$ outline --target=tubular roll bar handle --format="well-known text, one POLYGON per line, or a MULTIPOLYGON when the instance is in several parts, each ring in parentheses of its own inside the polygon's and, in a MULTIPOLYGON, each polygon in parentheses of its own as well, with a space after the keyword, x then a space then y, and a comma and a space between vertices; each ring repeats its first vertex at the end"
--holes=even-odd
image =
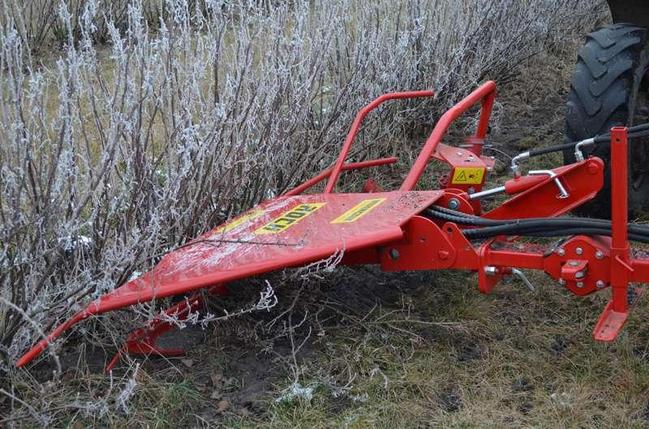
MULTIPOLYGON (((399 159, 395 157, 391 157, 387 158, 382 158, 374 160, 364 161, 353 163, 347 163, 342 165, 341 170, 342 171, 354 170, 379 166, 396 163, 399 159)), ((282 194, 284 196, 291 196, 298 195, 319 183, 330 175, 334 167, 330 167, 302 184, 282 194)))
POLYGON ((487 81, 450 109, 440 118, 420 153, 403 183, 400 189, 402 191, 409 191, 413 189, 427 166, 432 155, 446 133, 451 124, 473 106, 479 102, 482 104, 480 117, 476 132, 475 137, 479 139, 484 139, 487 133, 489 120, 490 119, 496 94, 496 85, 494 81, 487 81))
POLYGON ((388 100, 417 98, 434 96, 434 91, 423 90, 425 91, 414 91, 390 93, 382 95, 361 109, 357 114, 343 145, 341 152, 332 170, 323 193, 327 194, 333 192, 344 163, 362 123, 367 114, 374 110, 388 100))

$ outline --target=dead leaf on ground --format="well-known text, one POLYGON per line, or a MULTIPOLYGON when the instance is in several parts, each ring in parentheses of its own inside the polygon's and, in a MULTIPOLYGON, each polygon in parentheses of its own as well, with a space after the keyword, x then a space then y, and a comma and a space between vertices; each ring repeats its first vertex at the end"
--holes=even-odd
POLYGON ((217 410, 215 410, 219 413, 222 413, 226 411, 230 406, 230 404, 228 400, 223 399, 217 403, 217 410))

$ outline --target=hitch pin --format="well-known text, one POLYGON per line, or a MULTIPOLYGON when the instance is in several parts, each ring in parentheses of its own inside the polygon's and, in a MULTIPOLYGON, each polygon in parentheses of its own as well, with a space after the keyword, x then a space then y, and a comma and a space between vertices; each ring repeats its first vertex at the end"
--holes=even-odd
POLYGON ((533 170, 528 172, 529 175, 547 175, 552 178, 554 182, 559 190, 559 194, 557 197, 561 199, 567 199, 570 195, 565 188, 561 182, 559 177, 554 171, 550 170, 533 170))

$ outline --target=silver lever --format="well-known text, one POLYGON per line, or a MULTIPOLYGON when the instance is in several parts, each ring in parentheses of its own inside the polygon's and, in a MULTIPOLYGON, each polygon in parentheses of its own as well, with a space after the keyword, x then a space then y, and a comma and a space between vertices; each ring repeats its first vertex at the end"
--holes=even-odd
POLYGON ((563 199, 567 198, 570 196, 569 194, 561 182, 558 176, 554 171, 550 170, 533 170, 528 172, 529 175, 547 175, 552 178, 554 182, 559 190, 558 198, 563 199))
POLYGON ((535 287, 534 286, 529 280, 524 273, 520 270, 515 268, 511 268, 511 273, 520 279, 530 291, 535 291, 535 287))

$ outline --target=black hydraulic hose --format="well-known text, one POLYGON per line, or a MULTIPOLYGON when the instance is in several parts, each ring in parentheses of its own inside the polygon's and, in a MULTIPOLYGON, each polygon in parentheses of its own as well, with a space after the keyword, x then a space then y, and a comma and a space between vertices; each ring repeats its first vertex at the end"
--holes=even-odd
POLYGON ((611 229, 579 225, 572 225, 556 227, 545 225, 538 225, 527 227, 512 226, 508 225, 504 225, 500 227, 492 227, 471 229, 462 231, 467 238, 480 238, 497 236, 501 235, 505 236, 518 235, 526 235, 540 233, 552 233, 556 231, 561 231, 569 229, 586 229, 594 231, 604 232, 608 231, 610 233, 611 229))
POLYGON ((445 213, 452 215, 461 216, 471 218, 477 218, 484 219, 479 216, 451 209, 441 206, 434 205, 428 208, 431 210, 433 210, 445 213))
MULTIPOLYGON (((563 144, 551 146, 535 149, 528 151, 530 157, 551 153, 556 152, 562 151, 574 148, 579 142, 572 142, 563 144)), ((597 144, 607 142, 610 140, 610 136, 606 135, 607 136, 598 136, 594 138, 594 144, 597 144)), ((641 137, 649 136, 649 132, 643 132, 641 133, 629 134, 628 137, 630 140, 641 137)))
MULTIPOLYGON (((601 235, 610 236, 612 232, 610 228, 604 228, 577 226, 559 227, 561 228, 542 226, 538 226, 530 228, 525 228, 493 229, 487 228, 466 230, 462 233, 469 239, 484 239, 502 235, 507 236, 515 235, 518 236, 543 237, 551 237, 575 235, 601 235)), ((649 243, 649 234, 629 232, 628 235, 629 239, 645 243, 649 243)))
POLYGON ((470 215, 473 217, 465 216, 460 216, 439 211, 435 209, 428 209, 423 212, 431 217, 463 225, 478 226, 489 226, 502 225, 504 222, 497 220, 493 220, 470 215))
MULTIPOLYGON (((594 235, 611 236, 611 231, 607 230, 583 228, 568 228, 555 231, 532 232, 524 235, 528 237, 547 237, 545 238, 554 237, 567 236, 582 235, 586 235, 590 236, 594 235)), ((644 243, 649 243, 649 236, 629 233, 628 236, 629 240, 644 243)))
MULTIPOLYGON (((512 219, 498 220, 483 218, 475 215, 459 214, 462 212, 454 212, 448 209, 438 211, 440 208, 436 206, 426 211, 426 213, 435 218, 445 220, 464 225, 477 226, 494 227, 498 226, 503 227, 517 226, 518 227, 534 227, 538 225, 546 225, 554 227, 561 227, 565 225, 578 225, 596 227, 610 228, 610 221, 598 219, 565 217, 545 218, 532 218, 512 219)), ((649 228, 647 232, 649 235, 649 228)))
MULTIPOLYGON (((530 150, 528 153, 530 157, 567 150, 575 147, 580 141, 567 143, 530 150)), ((628 137, 630 140, 642 137, 649 136, 649 123, 639 125, 628 128, 628 137)), ((610 133, 600 135, 596 136, 592 139, 594 144, 604 143, 610 141, 610 133)))
MULTIPOLYGON (((548 238, 565 236, 584 235, 593 236, 591 235, 611 236, 611 231, 609 230, 581 228, 570 228, 553 231, 532 232, 524 234, 524 236, 529 237, 548 238)), ((649 243, 649 236, 630 233, 628 235, 629 240, 644 243, 649 243)), ((486 239, 491 237, 482 237, 486 239)))
POLYGON ((431 215, 440 215, 451 216, 461 218, 468 220, 478 220, 488 222, 494 225, 501 224, 519 223, 525 221, 545 221, 552 222, 575 221, 592 222, 601 225, 610 225, 610 220, 577 217, 568 217, 564 216, 560 217, 536 218, 503 219, 501 220, 489 219, 440 206, 433 205, 427 209, 431 215))
POLYGON ((577 224, 565 224, 553 225, 545 223, 533 223, 529 224, 507 224, 496 226, 473 229, 462 231, 466 237, 480 237, 502 235, 526 235, 527 233, 547 231, 560 230, 570 228, 583 228, 594 229, 602 231, 610 231, 610 228, 600 227, 591 225, 577 224))
MULTIPOLYGON (((479 226, 485 226, 514 225, 526 227, 534 227, 538 225, 548 225, 548 227, 562 228, 568 226, 591 227, 611 229, 611 220, 574 217, 529 218, 498 220, 488 219, 437 206, 433 206, 426 212, 433 217, 464 225, 479 226)), ((628 224, 628 231, 636 234, 649 235, 649 225, 628 224)))
MULTIPOLYGON (((434 218, 470 226, 485 226, 481 228, 462 231, 468 239, 482 239, 502 235, 513 235, 537 237, 551 237, 580 234, 585 235, 611 235, 611 222, 607 220, 582 218, 570 218, 566 217, 556 218, 538 218, 507 220, 496 220, 486 219, 440 207, 435 206, 425 211, 426 214, 434 218)), ((638 225, 628 225, 629 239, 649 244, 649 227, 638 225)))
MULTIPOLYGON (((530 232, 561 230, 572 228, 584 228, 602 231, 611 231, 611 224, 604 225, 588 222, 572 222, 568 221, 556 222, 532 221, 534 222, 525 222, 499 225, 467 230, 465 234, 468 238, 470 236, 487 235, 491 236, 496 235, 525 235, 530 232)), ((633 234, 639 236, 645 236, 649 238, 649 229, 645 227, 639 227, 636 225, 630 225, 628 230, 629 234, 633 234)))

